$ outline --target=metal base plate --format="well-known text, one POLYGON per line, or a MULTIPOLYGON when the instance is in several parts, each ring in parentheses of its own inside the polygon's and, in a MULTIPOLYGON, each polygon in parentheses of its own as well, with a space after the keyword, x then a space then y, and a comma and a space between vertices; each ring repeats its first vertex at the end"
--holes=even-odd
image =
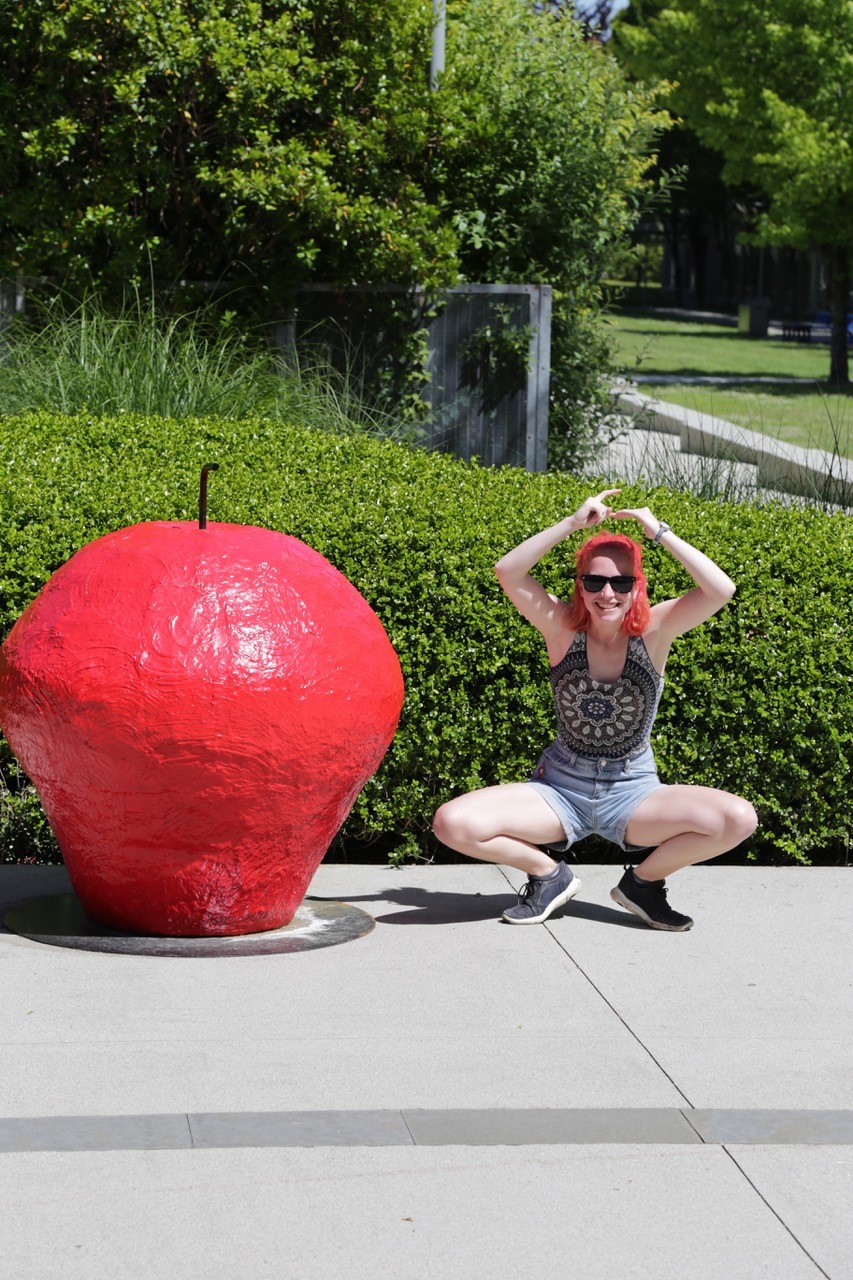
POLYGON ((218 957, 292 953, 337 945, 363 936, 373 930, 376 921, 366 912, 342 902, 313 898, 304 899, 290 925, 266 932, 227 937, 167 937, 129 934, 100 925, 87 915, 75 894, 67 893, 34 899, 10 909, 2 919, 7 930, 36 942, 60 947, 114 953, 166 957, 218 957))

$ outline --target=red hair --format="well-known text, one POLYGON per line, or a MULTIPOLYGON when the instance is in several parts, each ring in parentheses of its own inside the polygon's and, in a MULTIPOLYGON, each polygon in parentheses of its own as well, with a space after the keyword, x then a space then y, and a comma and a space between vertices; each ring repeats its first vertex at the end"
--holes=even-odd
POLYGON ((631 574, 635 577, 634 598, 622 624, 623 633, 630 635, 642 635, 648 627, 650 619, 650 610, 642 561, 642 546, 626 536, 621 534, 600 533, 585 541, 576 553, 577 567, 575 589, 570 603, 569 628, 574 631, 586 631, 590 624, 590 614, 584 602, 578 585, 581 575, 587 572, 589 564, 595 555, 609 553, 629 558, 631 565, 631 574))

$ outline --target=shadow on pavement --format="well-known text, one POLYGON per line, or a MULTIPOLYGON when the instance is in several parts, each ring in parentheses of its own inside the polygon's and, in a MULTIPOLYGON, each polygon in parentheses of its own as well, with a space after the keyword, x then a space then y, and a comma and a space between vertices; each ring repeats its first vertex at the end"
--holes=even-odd
MULTIPOLYGON (((389 902, 414 909, 374 916, 377 923, 400 925, 412 924, 435 925, 473 922, 492 919, 499 924, 502 912, 517 901, 516 894, 465 894, 426 890, 413 887, 387 890, 373 894, 346 895, 346 903, 361 904, 376 902, 389 902)), ((575 899, 551 916, 548 923, 566 916, 626 927, 647 929, 643 923, 628 913, 594 903, 588 903, 575 899)))
MULTIPOLYGON (((369 894, 343 894, 342 899, 351 904, 392 903, 411 910, 393 911, 374 917, 378 923, 400 925, 443 925, 491 920, 498 924, 503 911, 517 902, 517 895, 511 891, 495 894, 459 893, 400 886, 369 894)), ((6 912, 26 901, 47 895, 71 891, 71 885, 64 867, 15 867, 13 876, 4 877, 0 897, 0 935, 10 932, 1 924, 6 912)), ((646 929, 645 925, 629 913, 600 904, 576 898, 550 916, 548 923, 569 917, 624 927, 646 929)), ((333 901, 326 895, 313 895, 317 901, 333 901)))
MULTIPOLYGON (((71 884, 65 866, 51 865, 11 865, 2 867, 4 873, 0 881, 0 922, 7 911, 29 900, 71 891, 71 884)), ((10 932, 0 923, 0 933, 6 934, 10 932)))

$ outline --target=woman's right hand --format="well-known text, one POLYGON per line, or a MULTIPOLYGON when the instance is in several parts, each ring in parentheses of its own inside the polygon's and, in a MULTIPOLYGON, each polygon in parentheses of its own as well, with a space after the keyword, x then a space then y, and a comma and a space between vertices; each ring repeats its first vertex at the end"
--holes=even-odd
POLYGON ((612 514, 612 509, 606 504, 605 499, 620 493, 621 489, 609 489, 585 500, 577 510, 573 518, 577 522, 579 527, 591 528, 603 522, 612 514))

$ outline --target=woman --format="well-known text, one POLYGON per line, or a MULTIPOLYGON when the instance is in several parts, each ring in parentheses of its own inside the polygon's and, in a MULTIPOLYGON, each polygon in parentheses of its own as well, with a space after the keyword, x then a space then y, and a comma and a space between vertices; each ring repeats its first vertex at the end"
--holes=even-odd
POLYGON ((513 866, 529 876, 518 903, 502 915, 509 924, 541 923, 579 891, 582 885, 564 861, 549 857, 548 847, 560 853, 585 836, 595 832, 621 846, 629 856, 651 849, 635 868, 629 865, 610 897, 653 928, 680 932, 692 928, 692 918, 674 911, 667 902, 665 879, 680 868, 710 859, 737 846, 754 831, 757 820, 752 806, 741 798, 713 788, 661 784, 648 740, 663 687, 663 671, 673 639, 714 615, 733 596, 735 585, 717 565, 658 521, 648 508, 613 511, 605 502, 620 490, 611 488, 587 500, 570 516, 511 550, 494 566, 502 587, 519 612, 543 634, 549 658, 559 732, 528 782, 490 787, 453 799, 438 810, 433 827, 441 842, 469 856, 513 866), (621 534, 598 534, 577 551, 578 575, 570 604, 548 593, 529 573, 537 562, 568 536, 611 519, 637 521, 653 544, 669 550, 693 578, 694 589, 649 608, 640 545, 621 534))

